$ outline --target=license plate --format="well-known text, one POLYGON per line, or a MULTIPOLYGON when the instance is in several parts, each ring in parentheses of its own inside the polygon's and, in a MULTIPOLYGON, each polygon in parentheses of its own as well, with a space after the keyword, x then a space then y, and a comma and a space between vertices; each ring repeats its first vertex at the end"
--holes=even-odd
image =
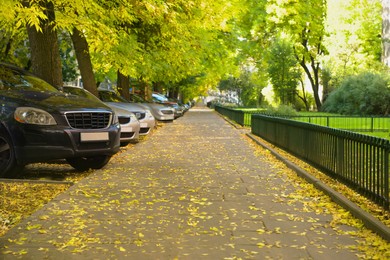
POLYGON ((140 123, 140 127, 142 128, 146 128, 148 126, 147 123, 140 123))
POLYGON ((102 141, 107 141, 109 140, 109 136, 108 132, 93 132, 89 133, 80 133, 80 138, 81 142, 85 142, 102 141))

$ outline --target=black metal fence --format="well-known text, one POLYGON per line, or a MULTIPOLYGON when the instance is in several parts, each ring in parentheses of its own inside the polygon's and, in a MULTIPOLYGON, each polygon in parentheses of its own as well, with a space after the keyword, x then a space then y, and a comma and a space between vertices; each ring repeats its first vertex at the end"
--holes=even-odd
MULTIPOLYGON (((214 108, 215 110, 216 111, 222 115, 223 115, 234 121, 242 126, 244 126, 244 121, 245 115, 244 111, 238 110, 231 108, 224 107, 216 105, 214 108)), ((250 126, 249 124, 248 126, 250 126)))
POLYGON ((250 127, 251 125, 251 118, 252 114, 256 114, 259 112, 257 111, 249 112, 236 109, 230 108, 225 107, 216 105, 215 107, 214 107, 217 112, 227 117, 242 126, 246 126, 250 127))
POLYGON ((389 210, 389 165, 390 141, 383 139, 364 135, 356 133, 288 119, 261 115, 252 115, 251 120, 251 129, 253 134, 257 135, 270 142, 303 159, 336 179, 340 180, 386 209, 389 210))
POLYGON ((284 118, 291 119, 298 121, 306 122, 319 125, 356 132, 383 132, 382 137, 390 136, 390 117, 368 116, 310 116, 278 115, 271 115, 264 112, 254 111, 244 111, 237 109, 230 108, 219 106, 215 106, 215 110, 219 113, 229 118, 242 126, 251 127, 251 116, 254 114, 259 114, 284 118))

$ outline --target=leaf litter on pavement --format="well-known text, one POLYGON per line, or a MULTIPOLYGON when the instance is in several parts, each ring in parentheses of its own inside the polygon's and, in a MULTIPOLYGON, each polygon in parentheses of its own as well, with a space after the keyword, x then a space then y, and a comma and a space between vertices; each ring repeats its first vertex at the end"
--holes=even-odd
MULTIPOLYGON (((235 164, 215 163, 213 156, 202 157, 199 166, 210 166, 207 171, 202 168, 196 169, 197 173, 189 173, 179 167, 164 166, 165 176, 157 175, 153 166, 143 165, 143 169, 130 170, 125 167, 135 161, 143 159, 140 154, 129 156, 115 156, 112 161, 115 166, 101 172, 100 176, 92 175, 88 178, 100 178, 107 181, 106 187, 90 187, 81 185, 71 191, 72 196, 68 200, 54 203, 48 214, 40 217, 49 219, 59 214, 64 220, 60 225, 66 235, 59 235, 48 243, 60 250, 76 253, 88 250, 89 245, 94 245, 96 250, 104 252, 109 250, 102 245, 109 243, 114 245, 115 250, 131 254, 130 250, 140 250, 148 244, 152 243, 163 252, 167 251, 166 240, 180 249, 182 247, 180 241, 189 236, 228 237, 232 231, 237 231, 237 227, 256 225, 256 233, 248 237, 247 233, 226 239, 225 247, 239 249, 241 254, 224 259, 254 258, 262 248, 281 248, 287 246, 303 250, 308 246, 316 247, 319 253, 326 249, 319 241, 310 241, 307 245, 297 244, 287 244, 282 238, 274 240, 261 239, 263 235, 287 235, 282 225, 287 220, 293 220, 297 223, 311 223, 311 229, 321 235, 323 223, 319 223, 316 214, 328 214, 333 219, 329 224, 337 233, 351 235, 358 242, 350 247, 361 259, 383 259, 390 258, 390 244, 365 228, 362 223, 332 201, 325 195, 299 177, 275 158, 266 150, 256 145, 248 139, 257 157, 270 163, 284 183, 279 187, 272 187, 262 195, 267 196, 270 191, 274 202, 284 202, 298 210, 315 213, 307 217, 301 217, 299 213, 287 213, 282 210, 268 211, 254 204, 248 206, 245 212, 237 210, 233 203, 228 210, 222 210, 217 201, 213 201, 203 195, 214 191, 224 202, 233 199, 243 179, 232 179, 226 193, 214 188, 211 176, 223 172, 225 168, 235 168, 235 164), (101 212, 108 215, 110 211, 120 212, 125 220, 111 219, 102 223, 95 216, 101 212), (178 237, 164 236, 164 240, 153 238, 154 234, 166 234, 171 228, 179 228, 183 233, 178 237), (272 228, 264 226, 259 216, 274 218, 282 224, 272 228), (119 186, 111 177, 116 174, 118 178, 123 171, 129 176, 124 179, 123 186, 119 186), (240 240, 247 240, 255 244, 257 248, 241 248, 240 240), (189 174, 195 184, 190 187, 182 184, 189 174), (88 205, 80 205, 75 202, 82 197, 88 198, 88 205), (99 189, 109 189, 110 196, 102 197, 99 193, 99 189), (244 214, 248 219, 239 224, 234 218, 244 214), (137 178, 138 173, 149 171, 148 176, 137 178), (104 232, 109 229, 114 236, 108 239, 104 232), (60 210, 60 203, 71 205, 65 210, 60 210), (290 186, 294 186, 294 192, 286 192, 290 186), (126 207, 120 204, 123 198, 127 201, 126 207), (210 213, 210 208, 222 211, 210 213), (196 183, 206 184, 197 188, 196 183), (170 215, 174 210, 178 215, 170 215), (149 228, 158 223, 157 227, 149 228), (133 244, 136 248, 128 247, 133 244)), ((37 188, 27 185, 21 190, 17 185, 10 187, 0 183, 2 196, 10 200, 23 194, 47 199, 38 203, 39 207, 69 187, 47 185, 50 189, 37 188)), ((13 207, 3 200, 4 210, 0 212, 4 232, 31 213, 35 209, 27 209, 26 204, 31 204, 28 198, 13 201, 13 207), (16 204, 21 212, 15 217, 10 216, 16 204)), ((26 229, 35 230, 42 234, 55 231, 58 226, 44 227, 30 223, 26 229)), ((165 153, 166 160, 179 165, 187 162, 178 160, 181 150, 176 153, 165 153)), ((205 150, 214 151, 218 148, 206 140, 202 140, 205 150)), ((298 229, 290 232, 292 236, 306 236, 305 232, 298 229)), ((10 254, 21 255, 28 253, 25 248, 15 252, 9 251, 10 254)), ((305 169, 317 176, 318 172, 305 165, 305 169)), ((13 242, 23 245, 25 239, 21 237, 13 242)), ((135 146, 130 146, 121 150, 123 154, 135 146)), ((158 160, 158 157, 149 157, 150 161, 158 160)), ((299 160, 292 159, 295 163, 303 165, 299 160)), ((254 195, 249 192, 245 195, 249 198, 254 195)), ((203 256, 208 256, 210 252, 202 252, 203 256)), ((40 251, 48 251, 48 248, 42 247, 40 251)), ((244 173, 250 169, 239 169, 244 173)), ((238 156, 238 160, 247 160, 238 156)), ((372 212, 383 212, 377 209, 372 212)), ((183 149, 179 145, 175 149, 183 149)), ((371 209, 375 207, 367 203, 371 209)), ((183 252, 183 256, 191 254, 183 252)), ((270 180, 276 176, 269 176, 270 180)))

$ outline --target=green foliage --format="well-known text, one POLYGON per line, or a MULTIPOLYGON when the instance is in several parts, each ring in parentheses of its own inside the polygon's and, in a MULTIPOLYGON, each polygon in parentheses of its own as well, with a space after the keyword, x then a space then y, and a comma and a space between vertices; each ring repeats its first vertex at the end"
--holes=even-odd
POLYGON ((324 111, 334 113, 350 115, 387 115, 390 111, 390 95, 389 80, 380 75, 367 72, 354 76, 347 77, 342 83, 340 87, 331 93, 324 104, 324 111))
POLYGON ((327 20, 328 28, 328 34, 325 39, 325 43, 331 55, 325 58, 326 65, 332 72, 332 77, 339 79, 351 75, 357 74, 366 71, 370 71, 374 72, 380 70, 381 40, 381 15, 382 9, 380 1, 362 0, 347 0, 343 1, 335 0, 328 0, 328 16, 327 20))
POLYGON ((316 103, 317 109, 321 109, 320 90, 319 82, 320 62, 321 58, 329 52, 324 44, 326 10, 326 1, 282 1, 270 0, 266 10, 269 14, 269 22, 273 27, 278 28, 280 33, 285 33, 289 36, 293 45, 295 57, 304 71, 310 83, 316 103))
POLYGON ((264 97, 261 90, 265 87, 263 79, 258 78, 259 73, 253 73, 246 70, 241 74, 238 78, 231 76, 226 79, 220 81, 218 88, 223 91, 225 90, 232 91, 238 94, 239 98, 241 102, 244 107, 258 107, 265 104, 264 97))
POLYGON ((269 65, 268 67, 268 71, 275 95, 275 96, 281 104, 290 105, 294 103, 296 98, 297 90, 296 90, 301 74, 298 66, 299 66, 295 56, 292 44, 286 39, 279 38, 275 41, 271 47, 268 60, 269 65))
POLYGON ((77 67, 78 66, 75 54, 74 55, 72 44, 70 39, 68 35, 64 32, 62 33, 61 33, 59 37, 60 39, 59 44, 60 42, 60 53, 62 65, 62 73, 64 82, 70 82, 76 80, 77 76, 78 76, 77 67))
POLYGON ((283 105, 283 104, 279 106, 275 108, 276 107, 268 107, 265 113, 271 115, 275 115, 290 116, 294 116, 298 115, 298 112, 292 107, 287 105, 283 105))
MULTIPOLYGON (((266 54, 279 37, 289 37, 296 59, 305 70, 306 75, 312 86, 316 104, 322 105, 319 99, 319 80, 325 84, 325 98, 344 76, 368 69, 372 71, 380 70, 381 37, 381 8, 380 1, 362 0, 329 1, 261 0, 227 0, 223 1, 193 0, 164 1, 142 0, 138 1, 104 0, 83 1, 73 0, 55 0, 56 19, 54 23, 55 29, 71 32, 74 26, 85 33, 93 60, 93 67, 97 78, 103 79, 109 75, 116 75, 118 69, 124 74, 140 80, 150 85, 154 82, 163 82, 189 97, 206 93, 207 89, 215 87, 222 78, 233 74, 237 79, 250 65, 260 82, 249 85, 241 92, 243 99, 252 105, 261 103, 261 90, 268 79, 264 72, 273 71, 270 79, 287 82, 282 66, 276 66, 280 60, 266 59, 266 54), (331 71, 326 79, 320 68, 328 67, 331 71), (182 84, 189 77, 196 77, 196 82, 182 84)), ((17 64, 24 67, 28 65, 28 47, 25 29, 27 24, 40 30, 40 21, 47 19, 45 12, 39 5, 40 1, 30 1, 28 9, 16 0, 3 0, 0 4, 0 59, 17 64)), ((74 77, 74 62, 69 50, 62 49, 65 81, 74 77)), ((283 89, 287 85, 273 84, 282 87, 282 92, 275 90, 276 95, 285 103, 301 108, 301 100, 282 94, 289 91, 283 89)))

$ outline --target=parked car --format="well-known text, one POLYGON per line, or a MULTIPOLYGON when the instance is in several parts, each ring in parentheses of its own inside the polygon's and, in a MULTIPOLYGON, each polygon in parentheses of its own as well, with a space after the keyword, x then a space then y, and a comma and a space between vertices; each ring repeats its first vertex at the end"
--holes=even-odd
POLYGON ((184 109, 176 102, 171 101, 166 97, 163 95, 159 93, 154 92, 153 94, 152 92, 152 98, 155 103, 166 105, 171 107, 174 108, 174 117, 176 118, 180 117, 184 115, 184 109))
MULTIPOLYGON (((121 127, 120 140, 121 146, 124 146, 131 142, 138 142, 139 136, 140 127, 140 123, 136 117, 131 111, 123 109, 119 107, 107 104, 112 109, 113 109, 118 118, 121 127)), ((91 93, 83 88, 75 86, 63 86, 62 90, 66 93, 75 95, 85 97, 92 100, 96 100, 102 102, 101 100, 91 93)))
POLYGON ((174 108, 160 104, 154 103, 146 100, 140 96, 136 94, 131 93, 130 96, 130 101, 136 103, 138 103, 142 105, 151 111, 156 120, 161 121, 170 121, 174 120, 174 112, 175 112, 174 108))
POLYGON ((128 110, 135 114, 140 123, 140 130, 139 135, 146 135, 154 128, 156 123, 154 118, 150 111, 138 104, 132 103, 128 101, 122 97, 118 95, 113 91, 109 90, 98 89, 99 97, 102 101, 111 106, 113 106, 128 110))
POLYGON ((120 126, 116 115, 110 108, 100 101, 95 102, 82 97, 71 96, 58 90, 43 80, 15 66, 0 63, 0 98, 1 102, 0 111, 0 176, 11 176, 18 173, 23 166, 30 163, 43 162, 56 159, 65 159, 72 166, 78 170, 95 169, 101 168, 107 164, 112 156, 120 150, 120 126))
POLYGON ((139 136, 141 129, 140 124, 141 126, 141 124, 136 117, 134 113, 133 113, 128 110, 117 107, 111 106, 113 110, 114 110, 118 117, 119 122, 121 126, 121 136, 120 134, 121 145, 124 146, 130 143, 137 143, 139 140, 139 136))

